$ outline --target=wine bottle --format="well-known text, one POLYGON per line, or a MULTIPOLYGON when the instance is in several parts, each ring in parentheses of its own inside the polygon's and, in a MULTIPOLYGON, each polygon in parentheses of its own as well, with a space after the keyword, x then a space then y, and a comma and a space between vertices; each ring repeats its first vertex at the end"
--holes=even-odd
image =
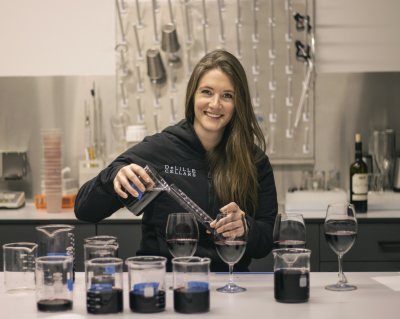
POLYGON ((356 134, 355 139, 356 140, 355 147, 355 162, 351 164, 350 169, 350 203, 353 204, 357 213, 366 213, 368 208, 367 202, 368 190, 368 180, 367 167, 366 163, 362 159, 362 147, 361 138, 360 134, 356 134))

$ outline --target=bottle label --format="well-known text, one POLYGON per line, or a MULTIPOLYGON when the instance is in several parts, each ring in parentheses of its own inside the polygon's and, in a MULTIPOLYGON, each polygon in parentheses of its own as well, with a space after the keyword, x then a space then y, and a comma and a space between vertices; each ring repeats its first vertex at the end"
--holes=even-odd
POLYGON ((354 174, 352 177, 352 193, 353 191, 352 200, 355 201, 362 201, 367 200, 368 186, 368 174, 354 174))

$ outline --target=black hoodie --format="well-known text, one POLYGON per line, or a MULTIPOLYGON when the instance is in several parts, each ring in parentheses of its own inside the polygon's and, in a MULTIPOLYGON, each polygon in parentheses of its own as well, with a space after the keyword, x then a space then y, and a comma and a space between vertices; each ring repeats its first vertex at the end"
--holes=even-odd
MULTIPOLYGON (((180 189, 200 207, 214 219, 222 206, 215 194, 212 183, 207 170, 206 159, 206 151, 194 130, 192 125, 183 120, 178 124, 168 127, 160 133, 147 137, 140 143, 131 148, 117 158, 96 177, 84 184, 78 192, 75 205, 75 214, 78 219, 90 222, 98 222, 110 216, 123 206, 116 193, 113 186, 113 180, 120 169, 125 166, 134 163, 143 167, 149 165, 153 167, 169 185, 174 184, 180 189)), ((246 214, 246 219, 250 228, 245 255, 235 266, 235 271, 247 271, 252 258, 258 259, 267 256, 272 249, 273 243, 272 236, 274 223, 278 208, 276 191, 272 168, 266 155, 263 159, 256 164, 258 175, 259 188, 258 195, 258 210, 254 219, 246 214)), ((185 211, 168 193, 162 193, 145 208, 142 220, 142 238, 138 255, 153 255, 164 256, 168 258, 168 269, 170 269, 170 261, 172 257, 168 249, 165 237, 168 214, 185 211)), ((199 223, 200 239, 194 256, 211 258, 211 271, 227 271, 228 267, 219 256, 213 243, 213 236, 206 233, 205 227, 199 223)))

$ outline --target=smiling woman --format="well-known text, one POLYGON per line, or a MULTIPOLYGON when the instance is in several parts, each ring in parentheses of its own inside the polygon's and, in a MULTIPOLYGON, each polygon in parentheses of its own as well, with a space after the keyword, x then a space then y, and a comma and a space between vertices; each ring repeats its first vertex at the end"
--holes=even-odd
MULTIPOLYGON (((277 213, 277 198, 272 168, 265 153, 265 141, 254 115, 245 71, 239 61, 229 52, 217 50, 203 57, 193 71, 187 87, 185 109, 185 119, 173 126, 168 127, 160 133, 147 137, 140 143, 123 153, 96 177, 82 186, 78 193, 75 205, 75 213, 78 219, 91 222, 97 222, 108 217, 123 206, 121 199, 132 195, 140 200, 139 191, 145 190, 141 180, 146 181, 149 177, 143 167, 151 165, 169 185, 174 184, 213 219, 222 211, 232 215, 232 222, 227 224, 223 236, 239 236, 249 232, 246 250, 242 258, 235 265, 235 271, 247 271, 252 258, 263 258, 272 250, 272 235, 275 217, 277 213), (241 218, 247 223, 237 223, 241 218)), ((169 214, 182 212, 180 205, 170 196, 164 192, 159 194, 143 211, 141 248, 135 254, 164 256, 168 258, 167 269, 171 270, 171 256, 166 240, 166 227, 169 214)), ((203 225, 199 224, 199 238, 195 256, 211 258, 211 271, 227 271, 228 267, 218 254, 212 237, 203 225)), ((215 227, 215 221, 209 225, 215 227)))

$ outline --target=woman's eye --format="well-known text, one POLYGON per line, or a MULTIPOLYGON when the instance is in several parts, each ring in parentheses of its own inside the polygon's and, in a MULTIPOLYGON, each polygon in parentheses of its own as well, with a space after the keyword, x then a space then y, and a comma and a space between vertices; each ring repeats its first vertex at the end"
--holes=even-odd
POLYGON ((233 98, 233 96, 231 94, 227 93, 222 96, 225 98, 233 98))
POLYGON ((202 93, 209 95, 212 93, 208 90, 203 90, 202 93))

